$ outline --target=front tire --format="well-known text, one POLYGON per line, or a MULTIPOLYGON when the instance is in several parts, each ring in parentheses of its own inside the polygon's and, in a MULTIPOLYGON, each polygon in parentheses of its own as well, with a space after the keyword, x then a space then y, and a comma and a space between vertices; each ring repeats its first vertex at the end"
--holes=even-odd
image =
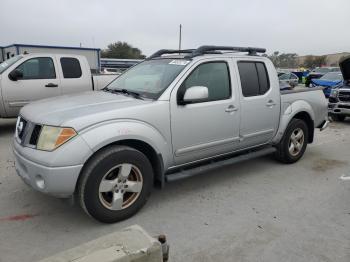
POLYGON ((81 206, 86 213, 97 220, 104 223, 114 223, 129 218, 140 210, 146 202, 151 192, 153 185, 153 172, 152 167, 147 157, 139 151, 130 147, 124 146, 111 146, 97 153, 87 164, 84 168, 79 181, 77 195, 81 206))
POLYGON ((305 121, 298 119, 292 119, 288 126, 282 139, 276 147, 277 150, 275 155, 276 159, 281 162, 290 164, 298 161, 303 155, 306 149, 308 141, 308 127, 305 121))

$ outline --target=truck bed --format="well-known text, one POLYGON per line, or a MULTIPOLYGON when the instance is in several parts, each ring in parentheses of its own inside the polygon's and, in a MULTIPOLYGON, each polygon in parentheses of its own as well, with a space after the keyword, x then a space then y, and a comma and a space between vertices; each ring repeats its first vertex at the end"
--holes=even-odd
POLYGON ((328 102, 323 92, 323 88, 298 88, 294 90, 281 91, 281 102, 282 110, 284 114, 288 114, 288 107, 295 105, 302 108, 307 108, 312 107, 312 112, 314 112, 314 124, 316 127, 322 123, 325 119, 324 116, 327 115, 327 106, 328 102))

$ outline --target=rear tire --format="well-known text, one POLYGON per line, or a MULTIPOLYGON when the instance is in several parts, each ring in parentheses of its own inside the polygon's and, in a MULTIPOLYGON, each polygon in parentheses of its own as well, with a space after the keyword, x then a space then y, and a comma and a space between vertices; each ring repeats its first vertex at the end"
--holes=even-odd
POLYGON ((308 127, 304 120, 297 119, 292 119, 287 128, 284 135, 279 143, 276 147, 277 150, 275 154, 275 157, 278 161, 289 164, 297 162, 303 155, 306 149, 308 141, 308 127))
POLYGON ((81 206, 86 213, 97 220, 104 223, 114 223, 129 218, 140 210, 146 202, 151 192, 153 185, 153 170, 149 160, 144 154, 137 150, 126 146, 111 146, 102 150, 90 159, 84 168, 78 183, 77 196, 81 206))

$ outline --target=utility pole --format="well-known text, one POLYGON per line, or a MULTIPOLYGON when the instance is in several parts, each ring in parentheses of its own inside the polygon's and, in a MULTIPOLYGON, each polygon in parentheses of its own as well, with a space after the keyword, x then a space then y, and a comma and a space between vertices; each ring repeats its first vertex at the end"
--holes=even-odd
POLYGON ((181 50, 181 46, 182 36, 182 26, 180 23, 179 30, 179 52, 181 50))

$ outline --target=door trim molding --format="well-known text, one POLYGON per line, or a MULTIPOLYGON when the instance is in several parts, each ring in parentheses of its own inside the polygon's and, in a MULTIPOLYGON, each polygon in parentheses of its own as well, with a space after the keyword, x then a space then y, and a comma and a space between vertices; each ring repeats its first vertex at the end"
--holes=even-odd
POLYGON ((191 146, 182 148, 175 151, 175 155, 178 156, 179 156, 196 151, 208 149, 213 147, 222 145, 230 143, 238 142, 240 141, 240 137, 233 137, 235 138, 231 138, 205 143, 191 146))
POLYGON ((267 129, 269 130, 265 130, 252 133, 241 136, 243 137, 243 139, 254 137, 256 136, 270 134, 275 132, 275 130, 273 129, 267 129))

